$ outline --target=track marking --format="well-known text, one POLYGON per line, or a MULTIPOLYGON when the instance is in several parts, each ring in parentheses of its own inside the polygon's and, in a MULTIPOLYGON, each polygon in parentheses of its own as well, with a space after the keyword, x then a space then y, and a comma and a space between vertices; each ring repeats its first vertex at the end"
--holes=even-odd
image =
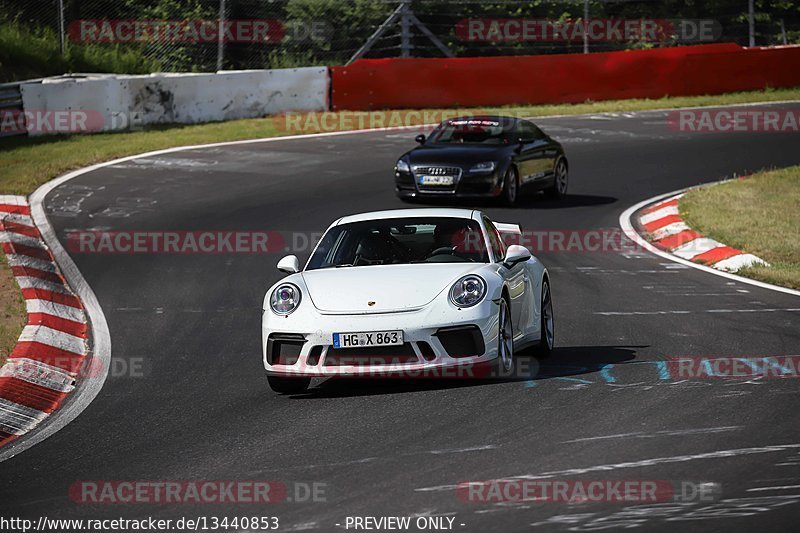
POLYGON ((698 311, 682 310, 652 311, 641 311, 619 312, 614 311, 594 312, 593 314, 605 316, 627 316, 650 315, 688 314, 705 313, 747 313, 770 312, 800 312, 800 308, 764 308, 762 309, 711 309, 698 311))
POLYGON ((679 430, 667 430, 652 432, 654 433, 638 432, 603 436, 580 438, 561 442, 564 443, 573 443, 624 438, 657 438, 663 436, 680 436, 704 434, 711 434, 738 430, 742 429, 742 426, 726 426, 724 427, 719 427, 679 430))
POLYGON ((800 485, 789 485, 785 486, 765 487, 760 487, 747 489, 747 492, 757 492, 768 491, 785 490, 800 489, 800 485))
MULTIPOLYGON (((800 444, 787 444, 724 450, 697 454, 660 457, 635 461, 598 465, 587 467, 545 472, 538 474, 519 475, 502 478, 498 481, 524 479, 531 480, 548 479, 563 476, 575 476, 599 472, 606 472, 615 470, 648 467, 664 464, 680 463, 708 459, 718 459, 777 452, 800 448, 800 444)), ((456 490, 460 485, 454 484, 450 484, 413 489, 417 492, 439 492, 456 490)))

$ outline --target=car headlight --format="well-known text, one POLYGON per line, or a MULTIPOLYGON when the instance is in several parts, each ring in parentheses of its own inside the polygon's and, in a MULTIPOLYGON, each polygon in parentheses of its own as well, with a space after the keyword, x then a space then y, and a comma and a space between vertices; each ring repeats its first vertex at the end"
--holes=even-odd
POLYGON ((397 161, 396 167, 396 171, 409 173, 410 172, 410 168, 409 164, 405 161, 401 159, 397 161))
POLYGON ((270 298, 270 307, 275 314, 286 316, 294 311, 298 306, 301 300, 301 293, 298 287, 289 283, 285 283, 278 286, 273 292, 270 298))
POLYGON ((484 297, 486 293, 486 283, 482 278, 476 275, 467 275, 458 280, 452 287, 450 291, 450 299, 453 304, 462 308, 474 306, 480 302, 484 297))
POLYGON ((473 165, 470 169, 470 172, 475 173, 489 173, 494 171, 496 167, 495 162, 484 162, 473 165))

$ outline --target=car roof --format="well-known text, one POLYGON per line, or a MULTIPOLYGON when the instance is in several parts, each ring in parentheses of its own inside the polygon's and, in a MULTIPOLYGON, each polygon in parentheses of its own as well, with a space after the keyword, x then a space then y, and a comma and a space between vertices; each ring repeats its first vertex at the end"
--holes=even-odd
POLYGON ((515 124, 524 119, 522 119, 515 117, 500 115, 464 115, 466 116, 453 117, 442 122, 447 122, 465 120, 479 120, 494 121, 504 123, 515 124))
POLYGON ((343 217, 333 224, 335 225, 372 220, 415 217, 447 217, 452 218, 475 219, 481 212, 470 209, 445 208, 410 208, 404 209, 377 211, 351 215, 343 217))

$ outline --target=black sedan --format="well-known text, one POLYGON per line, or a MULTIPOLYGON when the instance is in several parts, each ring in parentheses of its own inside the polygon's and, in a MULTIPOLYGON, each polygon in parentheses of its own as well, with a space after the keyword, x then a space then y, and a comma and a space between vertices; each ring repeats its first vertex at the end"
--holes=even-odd
POLYGON ((458 117, 443 122, 426 138, 423 134, 416 137, 419 146, 401 156, 395 167, 396 194, 403 200, 430 197, 499 197, 508 205, 513 205, 522 190, 542 190, 551 197, 559 199, 566 195, 568 183, 568 163, 563 147, 528 120, 497 116, 458 117))

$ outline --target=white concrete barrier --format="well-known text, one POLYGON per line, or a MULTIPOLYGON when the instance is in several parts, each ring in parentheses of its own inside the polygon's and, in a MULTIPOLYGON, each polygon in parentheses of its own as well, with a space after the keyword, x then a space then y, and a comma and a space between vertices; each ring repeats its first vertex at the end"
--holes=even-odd
POLYGON ((34 136, 59 133, 84 133, 127 129, 130 104, 130 97, 127 82, 124 78, 100 75, 83 78, 60 78, 46 79, 40 82, 21 84, 20 90, 29 135, 34 136), (76 122, 69 120, 62 124, 54 124, 53 114, 66 115, 66 111, 74 114, 82 112, 89 117, 88 121, 76 122))
MULTIPOLYGON (((154 74, 143 76, 105 75, 90 75, 80 78, 61 78, 21 85, 23 108, 31 121, 37 114, 65 112, 90 114, 89 131, 120 131, 153 124, 189 124, 257 117, 289 111, 324 111, 328 109, 329 79, 327 67, 308 67, 293 69, 229 71, 212 74, 154 74)), ((73 131, 38 130, 29 130, 30 135, 53 133, 77 133, 73 131)))

